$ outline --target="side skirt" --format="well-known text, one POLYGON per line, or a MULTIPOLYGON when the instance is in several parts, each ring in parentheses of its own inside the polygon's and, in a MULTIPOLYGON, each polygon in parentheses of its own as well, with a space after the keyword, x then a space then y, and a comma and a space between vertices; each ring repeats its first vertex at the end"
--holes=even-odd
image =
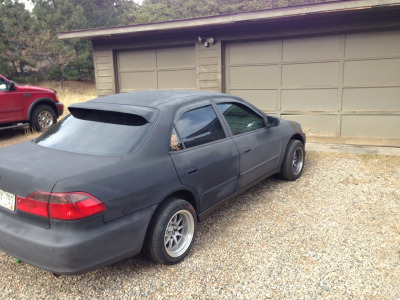
POLYGON ((204 220, 207 216, 215 210, 219 208, 224 204, 242 193, 258 184, 267 178, 275 174, 280 172, 280 168, 278 168, 263 176, 237 191, 231 195, 224 199, 219 202, 213 206, 209 208, 203 212, 198 216, 199 220, 200 221, 204 220))

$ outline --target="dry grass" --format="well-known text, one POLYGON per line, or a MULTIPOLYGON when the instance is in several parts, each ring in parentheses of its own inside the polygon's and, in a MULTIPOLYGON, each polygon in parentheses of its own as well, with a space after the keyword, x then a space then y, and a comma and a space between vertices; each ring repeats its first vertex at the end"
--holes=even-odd
POLYGON ((63 103, 65 108, 64 112, 63 117, 69 113, 67 107, 72 104, 87 101, 92 99, 96 97, 96 92, 95 83, 92 81, 70 81, 64 83, 63 89, 60 82, 44 82, 39 85, 49 88, 55 89, 61 102, 63 103))
MULTIPOLYGON (((67 107, 72 104, 87 101, 96 97, 96 93, 95 84, 93 81, 73 81, 71 82, 65 82, 63 89, 60 82, 43 82, 39 84, 40 86, 55 89, 61 102, 64 104, 64 113, 62 117, 66 116, 69 113, 67 107)), ((32 132, 29 128, 19 128, 17 129, 13 129, 0 131, 0 147, 8 146, 29 140, 34 138, 41 133, 36 132, 32 132)))

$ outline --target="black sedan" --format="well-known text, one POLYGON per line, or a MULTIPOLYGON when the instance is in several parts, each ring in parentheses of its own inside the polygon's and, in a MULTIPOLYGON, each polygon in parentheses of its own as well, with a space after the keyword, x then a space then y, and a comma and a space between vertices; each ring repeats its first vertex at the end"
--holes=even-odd
POLYGON ((70 114, 35 140, 0 149, 0 249, 11 255, 28 263, 58 274, 80 274, 143 252, 154 261, 171 265, 182 260, 188 253, 196 236, 197 222, 223 203, 275 173, 287 180, 295 180, 302 174, 305 156, 305 136, 299 124, 266 115, 258 109, 240 98, 224 94, 193 91, 145 91, 108 96, 69 106, 70 114))

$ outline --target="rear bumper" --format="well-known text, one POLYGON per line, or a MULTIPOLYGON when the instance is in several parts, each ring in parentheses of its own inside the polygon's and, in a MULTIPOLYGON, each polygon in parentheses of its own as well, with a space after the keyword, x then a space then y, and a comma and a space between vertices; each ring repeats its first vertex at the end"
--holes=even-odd
POLYGON ((57 114, 59 118, 64 112, 64 107, 63 103, 59 102, 60 103, 55 103, 57 110, 57 114))
POLYGON ((94 217, 88 222, 62 222, 52 223, 50 229, 35 226, 14 218, 7 214, 0 213, 0 249, 12 256, 37 267, 59 274, 80 274, 115 262, 139 253, 142 247, 148 224, 156 207, 153 206, 108 223, 103 223, 101 216, 94 217))

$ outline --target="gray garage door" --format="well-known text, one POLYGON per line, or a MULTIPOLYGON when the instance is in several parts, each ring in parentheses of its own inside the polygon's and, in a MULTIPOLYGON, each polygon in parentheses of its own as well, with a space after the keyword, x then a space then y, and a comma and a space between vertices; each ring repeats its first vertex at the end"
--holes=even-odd
POLYGON ((303 126, 308 136, 329 139, 340 138, 349 142, 400 146, 400 31, 388 31, 384 32, 343 34, 329 36, 232 43, 227 44, 225 50, 225 91, 244 98, 261 108, 266 112, 278 115, 284 118, 299 121, 303 126))
POLYGON ((196 89, 196 67, 195 50, 194 46, 188 46, 186 47, 180 47, 156 49, 136 50, 126 50, 117 52, 117 64, 118 86, 119 92, 124 92, 151 89, 196 89))

